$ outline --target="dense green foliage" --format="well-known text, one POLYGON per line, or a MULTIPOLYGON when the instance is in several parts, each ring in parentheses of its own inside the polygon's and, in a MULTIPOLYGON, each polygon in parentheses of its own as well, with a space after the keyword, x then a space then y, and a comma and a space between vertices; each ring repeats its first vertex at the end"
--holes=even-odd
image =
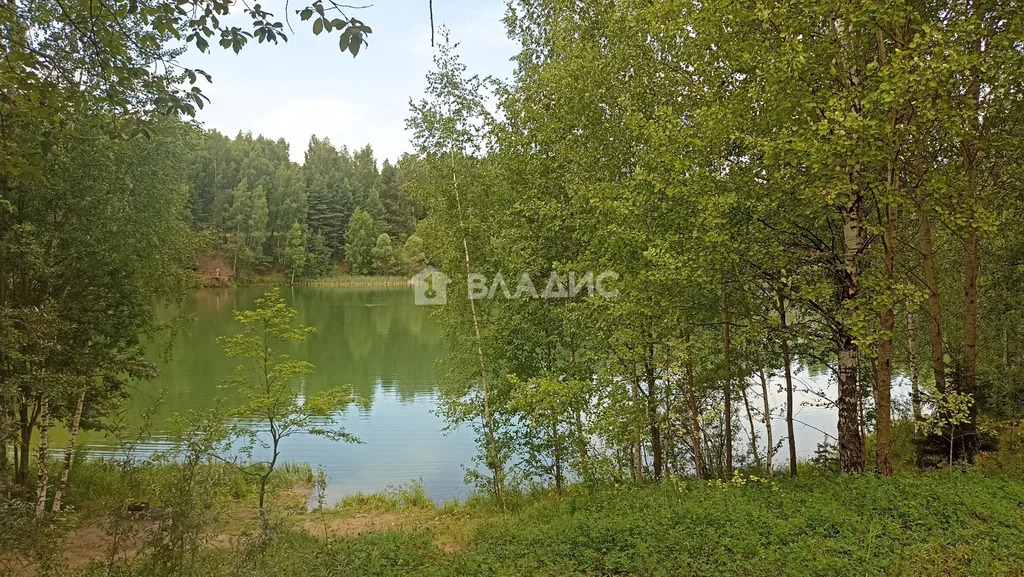
MULTIPOLYGON (((641 488, 626 487, 574 490, 564 495, 545 494, 522 498, 511 510, 501 511, 483 503, 443 508, 431 527, 389 531, 330 541, 302 531, 285 531, 248 568, 254 575, 300 576, 481 575, 705 575, 829 575, 843 574, 928 575, 1014 575, 1024 561, 1019 504, 1024 497, 1020 483, 976 476, 900 476, 890 479, 809 475, 799 480, 712 482, 689 482, 641 488), (448 526, 461 523, 473 528, 453 551, 443 551, 438 540, 448 526)), ((202 562, 212 575, 229 574, 232 562, 212 551, 202 562)))
MULTIPOLYGON (((402 171, 417 161, 406 155, 396 167, 385 161, 380 171, 369 145, 351 154, 346 147, 336 148, 327 140, 311 137, 303 165, 290 162, 288 143, 240 133, 234 140, 211 130, 205 133, 190 168, 192 176, 191 194, 193 226, 213 240, 211 250, 225 255, 233 265, 233 275, 281 270, 291 278, 315 278, 333 273, 330 259, 344 259, 351 274, 373 273, 370 252, 379 233, 402 242, 413 234, 421 212, 400 183, 402 171), (370 220, 358 219, 358 231, 371 236, 356 240, 359 249, 353 258, 347 251, 354 214, 363 214, 370 220), (300 253, 296 225, 304 228, 304 253, 300 253)), ((395 254, 400 264, 389 268, 390 274, 404 274, 408 271, 401 254, 395 254)))
MULTIPOLYGON (((236 53, 249 41, 285 41, 284 26, 256 3, 239 8, 249 31, 225 23, 234 4, 226 1, 26 1, 0 5, 0 533, 13 548, 37 550, 37 569, 52 574, 60 564, 53 545, 73 519, 60 506, 78 500, 72 452, 78 427, 98 427, 135 381, 153 374, 140 343, 163 327, 153 323, 153 303, 183 295, 200 251, 230 259, 233 277, 282 271, 292 280, 329 275, 342 260, 353 274, 398 274, 434 264, 454 280, 437 315, 451 351, 440 365, 443 416, 478 432, 480 466, 468 475, 487 491, 484 510, 450 508, 478 522, 459 552, 439 549, 428 529, 322 542, 271 520, 265 500, 286 437, 297 430, 347 440, 330 417, 352 400, 343 390, 301 399, 292 384, 311 367, 284 352, 307 333, 277 294, 266 295, 255 311, 238 311, 243 333, 220 342, 244 363, 232 385, 244 399, 234 414, 184 414, 162 475, 127 457, 117 467, 118 500, 107 504, 107 528, 120 546, 151 527, 138 562, 114 554, 85 571, 109 575, 322 575, 1015 574, 1024 563, 1020 481, 970 472, 972 466, 1020 473, 1019 440, 1005 424, 1024 415, 1024 308, 1020 301, 1024 159, 1019 127, 1024 119, 1024 14, 1018 2, 696 2, 692 0, 521 0, 511 3, 504 23, 520 47, 513 78, 504 84, 472 75, 445 36, 409 121, 417 154, 379 168, 369 146, 353 151, 313 136, 301 164, 291 162, 287 143, 241 133, 234 139, 180 122, 206 101, 196 82, 207 73, 176 64, 186 46, 207 52, 211 39, 236 53), (255 538, 223 552, 204 548, 225 479, 215 461, 228 437, 243 447, 236 469, 257 478, 261 526, 255 538), (836 447, 820 447, 816 469, 799 470, 793 427, 798 371, 824 374, 830 386, 809 392, 837 416, 836 447), (151 526, 128 517, 139 490, 173 505, 151 526), (64 462, 52 468, 47 435, 53 420, 71 431, 64 462), (893 431, 910 432, 917 455, 903 459, 893 431), (487 298, 470 298, 473 274, 487 279, 487 298), (520 495, 526 486, 554 487, 533 501, 520 495), (773 475, 773 464, 788 460, 791 478, 773 475), (786 432, 772 431, 772 416, 785 414, 786 432), (908 395, 892 395, 901 376, 909 382, 908 395), (605 279, 611 294, 586 288, 605 279), (943 472, 902 473, 925 465, 943 472), (771 405, 776 386, 787 400, 771 405)), ((333 2, 318 1, 296 12, 317 33, 339 31, 339 48, 357 55, 370 29, 333 2)))
POLYGON ((810 393, 838 417, 837 448, 842 471, 893 473, 892 427, 902 419, 918 422, 921 464, 967 459, 992 445, 983 430, 995 420, 1022 415, 1017 265, 1006 250, 1021 243, 1015 216, 1022 209, 1022 143, 1012 136, 1024 115, 1024 56, 1019 43, 1024 17, 1015 3, 785 2, 751 6, 728 2, 531 0, 512 3, 505 22, 521 47, 513 80, 500 84, 472 75, 446 41, 438 51, 423 100, 413 104, 409 124, 422 161, 411 174, 410 189, 429 214, 419 227, 430 261, 454 279, 440 317, 453 349, 442 368, 446 417, 480 429, 481 476, 499 494, 506 476, 562 485, 567 478, 651 479, 675 473, 726 478, 739 466, 770 468, 781 448, 797 473, 793 421, 803 369, 825 375, 810 393), (617 297, 515 298, 521 275, 529 274, 538 290, 553 274, 555 285, 608 270, 618 274, 617 297), (486 277, 491 297, 466 301, 468 273, 486 277), (769 430, 772 415, 787 419, 787 431, 769 430), (954 395, 966 416, 946 412, 954 395), (789 398, 783 403, 769 401, 778 388, 789 398), (910 394, 895 394, 903 376, 910 394), (924 427, 926 414, 941 423, 924 427))
MULTIPOLYGON (((178 61, 186 46, 208 53, 211 41, 238 54, 250 40, 271 43, 288 41, 283 22, 258 4, 237 4, 228 0, 157 0, 138 2, 67 0, 56 2, 30 0, 0 3, 0 82, 6 93, 0 104, 4 130, 0 139, 0 171, 8 186, 44 175, 40 160, 69 139, 94 136, 96 130, 117 138, 152 134, 165 116, 192 115, 208 101, 197 80, 212 80, 202 69, 185 67, 178 61)), ((316 0, 311 5, 292 7, 299 20, 309 22, 314 34, 338 32, 340 49, 356 56, 372 30, 361 21, 344 13, 349 8, 332 0, 316 0)))
MULTIPOLYGON (((212 80, 204 70, 183 67, 178 58, 189 48, 208 53, 211 42, 237 53, 251 40, 273 43, 287 40, 283 22, 258 4, 239 4, 225 0, 181 1, 28 1, 0 2, 0 318, 0 505, 32 504, 36 516, 61 512, 78 428, 98 428, 128 394, 130 385, 153 375, 153 365, 143 356, 142 340, 177 327, 180 319, 156 325, 152 308, 162 300, 177 300, 197 284, 192 271, 204 238, 189 230, 189 193, 198 178, 217 186, 226 182, 218 167, 233 154, 224 141, 205 159, 192 153, 209 139, 184 121, 207 101, 198 82, 212 80), (71 434, 58 477, 49 477, 48 430, 59 420, 71 434), (39 451, 35 494, 30 494, 30 454, 39 451), (213 171, 191 177, 189 173, 212 157, 213 171)), ((221 240, 236 266, 263 267, 267 242, 281 243, 291 223, 305 220, 301 175, 295 170, 273 171, 282 162, 275 149, 249 139, 240 177, 221 190, 217 206, 191 204, 193 212, 216 213, 225 235, 221 240)), ((293 7, 297 21, 308 22, 314 34, 338 32, 340 50, 357 55, 372 30, 332 0, 293 7)), ((315 272, 327 269, 320 244, 313 243, 315 272)))
POLYGON ((144 357, 140 338, 154 332, 152 309, 155 299, 176 299, 192 285, 189 271, 196 249, 185 218, 187 211, 186 151, 195 137, 190 127, 167 121, 154 139, 113 140, 100 136, 71 140, 52 150, 43 165, 46 176, 5 190, 0 197, 0 449, 0 486, 13 481, 23 488, 27 480, 30 443, 37 425, 44 426, 50 418, 96 427, 99 419, 126 395, 127 382, 152 375, 153 367, 144 357))

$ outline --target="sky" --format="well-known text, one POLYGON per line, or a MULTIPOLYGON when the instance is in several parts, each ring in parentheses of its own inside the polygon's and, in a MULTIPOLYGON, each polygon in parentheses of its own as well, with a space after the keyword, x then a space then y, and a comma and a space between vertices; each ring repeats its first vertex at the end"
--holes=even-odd
MULTIPOLYGON (((338 33, 313 35, 309 22, 301 22, 293 11, 313 1, 291 0, 289 17, 295 33, 288 33, 289 42, 276 45, 251 42, 237 55, 211 42, 210 53, 203 54, 192 48, 180 59, 183 65, 204 70, 212 76, 212 85, 199 80, 203 91, 212 100, 196 116, 203 125, 234 137, 240 130, 275 139, 284 138, 290 145, 291 160, 301 163, 310 136, 328 137, 336 146, 345 145, 354 150, 370 143, 379 162, 412 151, 405 125, 410 99, 419 100, 426 85, 425 75, 432 67, 431 33, 428 0, 377 0, 361 9, 348 12, 374 29, 357 58, 338 50, 338 33)), ((460 44, 458 53, 471 73, 510 78, 518 45, 507 37, 501 20, 505 11, 505 0, 433 0, 435 27, 448 26, 452 40, 460 44)), ((282 22, 285 14, 284 1, 265 0, 260 4, 282 22)))

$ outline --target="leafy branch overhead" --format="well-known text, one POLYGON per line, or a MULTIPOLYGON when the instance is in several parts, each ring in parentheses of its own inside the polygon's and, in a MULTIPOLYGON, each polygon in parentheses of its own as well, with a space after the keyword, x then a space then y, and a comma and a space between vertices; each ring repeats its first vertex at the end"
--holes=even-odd
POLYGON ((371 28, 355 18, 347 18, 342 11, 342 7, 334 2, 330 2, 331 6, 325 9, 322 1, 317 1, 312 6, 296 11, 303 22, 313 19, 312 30, 315 35, 319 35, 323 32, 339 31, 339 48, 343 51, 348 50, 354 58, 364 44, 369 44, 364 38, 372 32, 371 28), (339 13, 340 17, 331 17, 327 14, 330 10, 339 13))
MULTIPOLYGON (((45 156, 63 135, 78 135, 85 124, 96 125, 112 136, 149 136, 155 115, 184 115, 192 117, 210 101, 197 84, 200 78, 212 82, 212 76, 202 69, 184 66, 179 59, 191 46, 206 54, 214 43, 237 54, 253 39, 260 43, 287 42, 292 26, 286 15, 283 22, 260 4, 237 3, 230 0, 61 0, 30 0, 0 3, 0 38, 5 54, 0 63, 0 77, 6 90, 0 106, 7 127, 0 151, 0 171, 27 174, 36 156, 45 156), (73 116, 84 112, 105 114, 103 118, 90 123, 72 122, 73 116)), ((339 48, 356 56, 365 44, 372 28, 343 11, 349 7, 330 0, 320 0, 296 11, 303 22, 310 22, 314 34, 339 32, 339 48)))

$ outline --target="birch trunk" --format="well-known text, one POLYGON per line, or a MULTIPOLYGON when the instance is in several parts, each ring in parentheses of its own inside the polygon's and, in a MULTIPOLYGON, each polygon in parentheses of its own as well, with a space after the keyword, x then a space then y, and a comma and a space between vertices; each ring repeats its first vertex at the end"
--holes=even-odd
POLYGON ((647 386, 647 408, 652 449, 653 473, 656 480, 661 478, 663 471, 663 454, 661 434, 657 404, 658 398, 656 385, 657 381, 653 365, 653 347, 649 347, 645 364, 645 374, 647 386))
POLYGON ((55 493, 51 509, 53 513, 59 513, 62 503, 62 499, 63 493, 66 487, 69 474, 73 461, 74 449, 79 427, 84 404, 85 394, 84 389, 79 395, 65 452, 64 461, 58 486, 55 493))
MULTIPOLYGON (((852 333, 852 328, 848 315, 844 315, 837 337, 838 353, 838 438, 841 471, 845 473, 864 473, 864 459, 862 451, 862 436, 859 428, 858 401, 860 396, 858 378, 859 350, 852 333)), ((859 285, 864 248, 864 231, 861 216, 862 197, 854 190, 852 199, 842 207, 844 250, 844 269, 840 283, 841 303, 856 301, 859 294, 859 285)))
POLYGON ((725 461, 724 479, 730 479, 733 469, 732 432, 732 377, 731 354, 731 316, 727 300, 723 308, 723 336, 725 369, 724 398, 724 425, 725 437, 724 441, 725 461))
MULTIPOLYGON (((504 490, 503 467, 496 441, 489 401, 488 375, 483 348, 479 317, 475 303, 475 299, 469 299, 481 373, 485 431, 487 450, 487 463, 492 472, 494 490, 499 499, 503 497, 504 490)), ((460 193, 458 185, 454 145, 450 150, 453 190, 455 197, 461 230, 465 269, 467 276, 471 273, 471 264, 460 193)))
POLYGON ((48 435, 49 421, 48 398, 44 396, 41 401, 39 422, 40 438, 38 451, 37 472, 36 511, 37 518, 45 514, 45 509, 48 485, 48 435))
POLYGON ((760 455, 757 448, 756 438, 756 434, 753 416, 749 401, 746 381, 744 381, 744 385, 741 390, 745 411, 748 417, 748 422, 750 429, 750 440, 751 448, 755 461, 755 466, 757 469, 761 469, 762 464, 760 455))
POLYGON ((764 422, 766 429, 766 442, 767 446, 766 457, 766 476, 772 476, 774 449, 772 430, 768 385, 760 350, 756 351, 756 358, 763 399, 764 422))

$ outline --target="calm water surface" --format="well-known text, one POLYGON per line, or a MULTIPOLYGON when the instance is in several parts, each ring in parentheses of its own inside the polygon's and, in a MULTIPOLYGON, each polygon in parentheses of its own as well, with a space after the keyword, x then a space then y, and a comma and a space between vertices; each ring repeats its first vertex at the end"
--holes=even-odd
MULTIPOLYGON (((466 429, 445 431, 445 422, 434 413, 438 394, 432 366, 444 350, 438 329, 429 316, 430 308, 416 306, 409 288, 286 287, 281 291, 289 305, 297 310, 300 323, 316 327, 317 332, 288 351, 293 357, 314 363, 315 371, 294 383, 298 394, 309 394, 339 385, 350 385, 356 394, 369 402, 368 407, 352 406, 337 416, 339 424, 362 440, 363 444, 338 443, 299 433, 282 441, 282 459, 323 466, 329 478, 328 500, 358 492, 374 492, 420 479, 431 498, 440 501, 466 496, 468 488, 463 481, 465 469, 476 452, 473 433, 466 429)), ((252 308, 263 287, 230 289, 205 289, 195 294, 183 306, 195 322, 169 342, 151 344, 150 354, 159 366, 159 378, 136 386, 125 420, 137 430, 146 411, 157 407, 149 428, 154 442, 141 446, 141 453, 161 449, 171 417, 194 409, 211 407, 226 393, 218 387, 231 375, 239 360, 227 357, 216 342, 217 337, 238 333, 240 326, 232 317, 232 310, 252 308)), ((796 433, 799 458, 809 458, 826 433, 835 435, 835 410, 811 406, 816 397, 798 392, 796 433)), ((111 454, 119 443, 99 432, 84 432, 80 438, 92 455, 111 454)), ((775 440, 783 436, 781 378, 775 377, 771 389, 775 440)), ((797 388, 812 387, 833 395, 835 387, 827 378, 797 372, 797 388)), ((781 467, 787 460, 784 446, 775 459, 781 467)), ((751 389, 752 405, 761 406, 756 387, 751 389)), ((894 397, 906 389, 898 384, 894 397)), ((764 428, 757 423, 763 444, 764 428)), ((162 311, 169 319, 174 311, 162 311)))
MULTIPOLYGON (((339 415, 338 424, 362 440, 363 444, 339 443, 300 433, 282 441, 282 459, 323 466, 329 478, 328 499, 357 492, 373 492, 421 478, 429 495, 438 501, 466 495, 463 464, 469 464, 475 452, 473 433, 468 430, 443 431, 446 422, 434 413, 437 393, 432 367, 444 348, 427 307, 414 306, 412 290, 407 288, 285 287, 281 291, 288 304, 298 311, 298 321, 318 329, 305 342, 294 345, 289 354, 315 364, 315 372, 294 383, 299 394, 310 394, 338 385, 350 385, 357 396, 369 400, 369 407, 350 407, 339 415)), ((160 370, 158 379, 140 384, 132 399, 127 420, 137 426, 145 409, 159 403, 151 428, 155 441, 143 449, 158 449, 170 417, 199 408, 211 407, 226 393, 218 388, 239 363, 225 355, 216 341, 217 337, 238 333, 240 326, 232 317, 232 310, 252 308, 265 287, 247 287, 235 289, 202 289, 185 303, 185 312, 194 316, 194 325, 176 336, 171 343, 153 344, 150 351, 160 370)), ((82 440, 91 454, 109 453, 118 443, 100 433, 83 433, 82 440)))

